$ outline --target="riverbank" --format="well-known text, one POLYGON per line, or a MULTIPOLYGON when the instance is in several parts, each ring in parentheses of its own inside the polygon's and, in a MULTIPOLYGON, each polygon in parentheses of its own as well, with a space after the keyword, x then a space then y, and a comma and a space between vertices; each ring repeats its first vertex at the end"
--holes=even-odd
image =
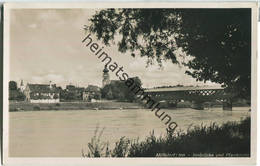
MULTIPOLYGON (((71 102, 49 103, 40 103, 18 102, 13 102, 13 101, 9 103, 9 110, 10 112, 21 111, 31 111, 50 110, 54 111, 63 110, 102 110, 123 109, 141 109, 145 108, 145 105, 138 103, 125 102, 111 101, 88 102, 71 102)), ((186 102, 179 102, 176 107, 172 107, 169 105, 164 103, 160 103, 160 108, 190 108, 192 103, 188 101, 184 101, 186 102)), ((222 103, 220 102, 205 102, 204 105, 205 108, 218 108, 222 107, 222 103)), ((248 107, 248 105, 242 102, 237 102, 232 105, 235 107, 244 107, 244 106, 248 107)))
MULTIPOLYGON (((90 148, 87 153, 82 153, 82 157, 250 157, 250 127, 251 123, 250 116, 238 122, 227 122, 221 125, 217 125, 216 123, 213 123, 209 126, 199 125, 192 127, 185 132, 181 131, 175 131, 169 132, 164 136, 156 137, 153 132, 143 141, 136 140, 132 140, 125 137, 121 137, 115 144, 115 146, 112 150, 108 147, 101 150, 94 151, 90 148)), ((89 144, 95 149, 103 144, 103 142, 99 142, 99 144, 92 144, 98 139, 99 141, 100 136, 96 129, 95 135, 92 140, 89 144), (99 137, 95 136, 99 135, 99 137)))
POLYGON ((127 109, 139 109, 144 108, 141 104, 137 103, 122 102, 112 101, 105 101, 103 102, 70 102, 50 103, 39 103, 19 102, 10 102, 9 106, 9 110, 10 112, 21 111, 33 111, 48 110, 52 110, 56 111, 61 110, 98 110, 127 109))

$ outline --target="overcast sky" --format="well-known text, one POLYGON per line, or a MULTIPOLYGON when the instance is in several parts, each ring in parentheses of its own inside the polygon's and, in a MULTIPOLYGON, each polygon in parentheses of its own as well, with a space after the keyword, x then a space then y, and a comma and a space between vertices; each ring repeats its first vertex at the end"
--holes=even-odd
MULTIPOLYGON (((11 12, 10 39, 10 79, 18 82, 22 79, 27 83, 47 83, 51 81, 63 87, 68 84, 72 84, 80 86, 86 86, 90 84, 102 86, 102 71, 104 67, 103 63, 86 47, 81 42, 86 35, 83 26, 89 24, 88 20, 96 11, 92 9, 60 9, 56 10, 42 9, 27 10, 23 9, 16 9, 11 12)), ((205 85, 201 82, 196 82, 196 80, 185 74, 185 68, 169 62, 165 62, 162 70, 157 65, 146 67, 146 58, 135 57, 131 57, 129 53, 123 54, 117 51, 117 45, 102 49, 109 54, 120 66, 123 66, 125 72, 132 76, 137 76, 142 79, 143 87, 148 87, 183 84, 184 85, 205 85)), ((118 79, 114 73, 110 73, 111 79, 118 79)), ((101 42, 96 40, 92 34, 92 39, 102 46, 101 42)), ((213 85, 211 82, 206 85, 213 85)))

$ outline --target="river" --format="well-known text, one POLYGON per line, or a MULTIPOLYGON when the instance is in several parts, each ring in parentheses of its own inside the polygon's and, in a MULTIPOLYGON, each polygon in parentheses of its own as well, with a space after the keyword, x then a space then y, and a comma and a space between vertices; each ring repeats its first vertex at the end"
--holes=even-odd
MULTIPOLYGON (((150 132, 154 130, 156 136, 158 136, 165 133, 166 126, 150 110, 142 109, 129 109, 127 110, 83 110, 61 111, 36 111, 14 112, 10 112, 9 151, 10 157, 81 157, 81 150, 87 151, 87 143, 90 141, 94 134, 95 129, 99 126, 100 130, 105 127, 102 137, 103 142, 108 140, 111 148, 122 135, 132 139, 137 137, 141 140, 148 136, 150 132)), ((189 125, 202 125, 200 124, 208 125, 213 122, 220 124, 229 121, 238 121, 242 118, 250 116, 249 107, 236 107, 231 111, 223 111, 222 108, 213 108, 205 110, 195 110, 187 108, 171 110, 169 109, 164 109, 165 112, 172 117, 172 121, 175 121, 178 125, 178 130, 186 130, 189 125)))

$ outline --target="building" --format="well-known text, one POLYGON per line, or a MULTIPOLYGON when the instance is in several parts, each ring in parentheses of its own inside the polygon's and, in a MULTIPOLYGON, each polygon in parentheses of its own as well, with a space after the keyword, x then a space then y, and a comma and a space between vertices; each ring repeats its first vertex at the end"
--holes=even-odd
POLYGON ((106 85, 110 84, 114 84, 118 82, 122 82, 119 80, 110 80, 109 71, 107 68, 107 67, 106 65, 103 71, 103 75, 102 86, 103 87, 106 85))
POLYGON ((24 91, 26 87, 23 82, 23 80, 21 80, 20 87, 21 92, 25 92, 24 91))
POLYGON ((29 82, 23 92, 25 96, 25 100, 32 103, 56 103, 60 102, 60 97, 59 90, 56 86, 56 84, 51 84, 51 81, 50 84, 29 84, 29 82))
POLYGON ((83 101, 90 101, 97 100, 101 100, 101 90, 98 86, 90 85, 85 89, 85 90, 83 94, 83 101))
POLYGON ((110 80, 109 71, 107 68, 107 67, 106 65, 103 71, 103 75, 102 86, 103 87, 106 85, 110 84, 110 80))
POLYGON ((63 92, 61 93, 61 97, 62 101, 81 101, 83 98, 83 94, 85 90, 85 88, 83 87, 77 87, 73 85, 67 85, 63 92))

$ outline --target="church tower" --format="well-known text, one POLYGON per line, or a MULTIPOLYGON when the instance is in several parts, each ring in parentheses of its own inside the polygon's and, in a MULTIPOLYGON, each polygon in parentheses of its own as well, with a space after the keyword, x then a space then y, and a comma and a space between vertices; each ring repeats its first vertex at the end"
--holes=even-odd
POLYGON ((103 87, 108 84, 110 84, 109 69, 108 71, 107 66, 106 64, 103 71, 103 75, 102 86, 103 87))
POLYGON ((25 90, 25 86, 23 82, 23 80, 21 80, 20 87, 21 92, 23 92, 25 90))

